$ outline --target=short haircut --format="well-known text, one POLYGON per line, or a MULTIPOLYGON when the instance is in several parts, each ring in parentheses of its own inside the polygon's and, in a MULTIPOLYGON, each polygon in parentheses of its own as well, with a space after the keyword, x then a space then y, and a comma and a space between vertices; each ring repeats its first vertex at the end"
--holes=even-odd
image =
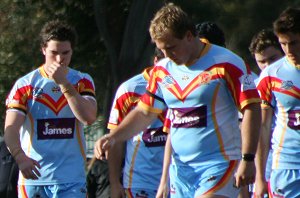
POLYGON ((40 44, 42 48, 47 46, 47 44, 50 40, 61 41, 68 41, 71 43, 71 47, 74 48, 76 44, 77 40, 77 34, 74 28, 70 25, 64 21, 57 20, 53 20, 46 23, 43 27, 40 33, 40 40, 41 38, 40 44))
POLYGON ((184 38, 185 35, 187 31, 190 31, 196 37, 196 33, 195 26, 191 19, 181 8, 177 6, 172 3, 169 3, 161 8, 155 15, 150 24, 149 32, 153 41, 159 39, 163 38, 167 33, 171 33, 174 37, 180 39, 184 38))
POLYGON ((225 47, 226 46, 225 41, 225 37, 224 33, 220 27, 215 23, 208 21, 206 21, 196 25, 196 29, 200 38, 204 38, 208 40, 210 43, 225 47))
POLYGON ((277 37, 274 33, 272 29, 263 29, 256 34, 253 37, 250 44, 249 49, 250 52, 253 57, 255 56, 255 53, 260 53, 262 52, 269 47, 274 47, 279 50, 282 51, 282 49, 279 42, 277 37))
POLYGON ((298 8, 293 8, 289 7, 283 11, 278 18, 278 19, 275 20, 273 24, 273 28, 276 35, 280 34, 284 34, 288 32, 290 32, 298 34, 300 33, 300 9, 298 8))

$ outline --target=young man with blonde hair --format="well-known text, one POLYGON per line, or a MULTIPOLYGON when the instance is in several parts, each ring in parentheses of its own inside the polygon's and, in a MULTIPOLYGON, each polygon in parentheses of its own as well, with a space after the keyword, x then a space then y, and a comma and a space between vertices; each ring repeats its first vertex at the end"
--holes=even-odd
POLYGON ((168 108, 168 112, 165 130, 169 132, 165 150, 164 171, 157 197, 162 197, 161 191, 166 185, 168 178, 168 170, 170 166, 170 193, 172 198, 179 197, 215 198, 236 197, 239 190, 234 185, 238 187, 253 183, 255 174, 254 157, 256 150, 260 120, 259 97, 249 70, 242 59, 225 48, 201 42, 197 35, 195 27, 190 18, 181 8, 169 3, 157 12, 150 25, 150 34, 157 47, 167 56, 155 66, 147 87, 147 91, 142 97, 138 105, 123 121, 119 126, 108 135, 97 142, 95 149, 96 156, 100 157, 105 151, 119 142, 129 138, 149 124, 158 114, 168 108), (238 109, 244 113, 241 135, 238 125, 238 109))

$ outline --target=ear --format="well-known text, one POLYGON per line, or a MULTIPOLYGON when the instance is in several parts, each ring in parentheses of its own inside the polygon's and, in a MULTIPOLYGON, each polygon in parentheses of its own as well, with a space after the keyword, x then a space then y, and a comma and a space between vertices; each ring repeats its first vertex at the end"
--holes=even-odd
POLYGON ((191 33, 192 32, 188 30, 186 33, 186 37, 188 41, 190 41, 194 39, 196 37, 191 33))
POLYGON ((155 66, 158 61, 157 55, 156 57, 155 55, 153 62, 155 66))
POLYGON ((46 56, 46 49, 43 47, 41 50, 44 56, 45 54, 46 56))

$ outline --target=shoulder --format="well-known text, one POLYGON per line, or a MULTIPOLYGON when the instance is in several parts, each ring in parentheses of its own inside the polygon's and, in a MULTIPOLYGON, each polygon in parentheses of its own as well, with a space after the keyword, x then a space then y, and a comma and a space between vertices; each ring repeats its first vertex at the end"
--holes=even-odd
POLYGON ((219 46, 215 46, 216 50, 216 56, 222 59, 220 60, 224 62, 229 62, 241 64, 245 64, 244 60, 238 55, 234 52, 226 48, 224 48, 219 46))
POLYGON ((36 69, 28 73, 23 76, 22 76, 16 80, 15 84, 20 86, 25 85, 31 84, 32 82, 38 78, 42 78, 42 76, 40 74, 39 69, 36 69))
POLYGON ((143 74, 139 74, 137 75, 136 75, 127 80, 122 83, 121 84, 118 88, 117 92, 119 93, 132 92, 136 92, 137 89, 146 89, 147 81, 144 77, 143 74))
POLYGON ((284 67, 283 66, 287 63, 284 63, 288 60, 286 58, 282 58, 278 60, 267 67, 261 72, 260 77, 266 76, 270 76, 277 75, 275 74, 279 72, 277 71, 284 69, 284 67))
POLYGON ((92 82, 93 80, 90 74, 83 72, 70 68, 69 67, 69 71, 68 75, 72 77, 76 77, 81 79, 85 79, 84 78, 91 80, 92 82))

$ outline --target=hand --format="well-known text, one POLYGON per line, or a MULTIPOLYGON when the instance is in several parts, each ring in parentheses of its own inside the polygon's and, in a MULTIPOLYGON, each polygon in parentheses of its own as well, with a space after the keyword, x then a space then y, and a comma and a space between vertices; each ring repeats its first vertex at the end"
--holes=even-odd
POLYGON ((250 161, 247 161, 241 160, 238 167, 237 171, 235 174, 235 186, 238 188, 242 186, 245 186, 254 183, 255 179, 255 166, 254 162, 250 161))
POLYGON ((125 197, 125 192, 123 187, 122 184, 118 183, 116 185, 112 184, 111 185, 111 198, 125 198, 126 196, 125 197))
POLYGON ((66 76, 68 72, 68 67, 63 65, 63 63, 61 63, 53 62, 52 64, 45 66, 44 67, 45 70, 50 79, 52 79, 58 84, 66 84, 68 82, 66 78, 66 76))
POLYGON ((16 161, 18 165, 19 169, 24 177, 24 178, 29 179, 37 180, 41 175, 37 168, 41 168, 40 164, 35 160, 26 156, 24 153, 17 155, 16 161))
POLYGON ((94 154, 97 159, 103 160, 107 159, 105 152, 109 150, 108 149, 114 145, 115 141, 109 134, 107 134, 97 140, 94 146, 94 154))
POLYGON ((264 198, 264 195, 267 194, 268 194, 268 190, 267 183, 265 180, 266 179, 260 179, 256 178, 255 183, 255 192, 254 192, 256 196, 254 197, 260 198, 264 198))
POLYGON ((167 198, 169 194, 169 189, 167 184, 163 184, 161 182, 159 186, 156 194, 156 198, 167 198))

